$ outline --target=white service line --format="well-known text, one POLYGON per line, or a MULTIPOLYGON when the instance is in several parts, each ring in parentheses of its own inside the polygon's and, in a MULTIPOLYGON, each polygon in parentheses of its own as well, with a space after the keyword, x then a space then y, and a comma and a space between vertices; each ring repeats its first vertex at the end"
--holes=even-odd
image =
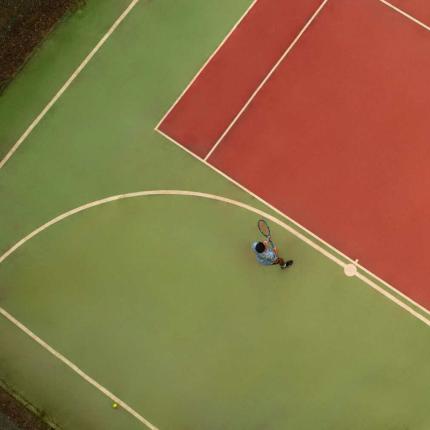
POLYGON ((253 7, 254 7, 258 0, 253 0, 253 1, 240 18, 228 33, 210 56, 196 74, 182 92, 165 114, 163 116, 156 126, 157 129, 174 108, 191 86, 200 75, 213 58, 222 47, 243 20, 247 15, 253 7))
POLYGON ((414 17, 409 14, 401 9, 395 6, 389 2, 385 0, 377 0, 379 1, 393 10, 399 13, 408 19, 422 27, 428 31, 430 31, 430 27, 414 17))
POLYGON ((288 47, 280 58, 253 93, 245 104, 219 138, 208 153, 204 159, 208 160, 209 158, 242 115, 260 91, 280 65, 285 58, 291 51, 309 27, 320 13, 325 6, 329 0, 324 0, 320 5, 295 38, 292 42, 288 47))
POLYGON ((118 405, 133 416, 151 430, 158 430, 157 428, 123 401, 93 379, 72 362, 53 348, 30 330, 23 324, 4 309, 0 307, 0 314, 4 316, 8 320, 42 347, 76 373, 87 382, 93 386, 118 405))
POLYGON ((131 11, 140 0, 133 0, 129 5, 114 23, 93 49, 86 57, 65 83, 34 120, 14 145, 0 162, 0 169, 1 169, 25 140, 44 117, 51 108, 58 100, 98 51, 117 28, 119 25, 131 11))
MULTIPOLYGON (((331 253, 292 227, 287 225, 286 229, 292 234, 300 239, 336 263, 344 267, 347 264, 343 262, 332 253, 335 253, 348 261, 348 264, 353 264, 373 278, 380 282, 396 294, 402 297, 414 306, 430 316, 430 310, 421 305, 400 291, 390 284, 383 280, 361 265, 357 261, 346 255, 324 240, 309 230, 263 199, 205 160, 201 158, 184 146, 159 129, 154 130, 159 133, 168 140, 176 145, 209 168, 213 170, 238 187, 280 215, 301 230, 305 232, 316 240, 331 250, 331 253)), ((363 275, 361 279, 373 288, 373 285, 377 285, 370 279, 363 275)), ((388 294, 398 300, 396 297, 388 294)))

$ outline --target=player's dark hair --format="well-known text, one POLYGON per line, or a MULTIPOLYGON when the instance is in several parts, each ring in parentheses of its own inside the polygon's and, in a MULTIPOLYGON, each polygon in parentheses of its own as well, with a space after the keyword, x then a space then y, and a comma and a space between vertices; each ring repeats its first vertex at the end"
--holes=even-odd
POLYGON ((259 253, 260 253, 264 252, 266 248, 264 244, 265 243, 259 242, 258 242, 255 247, 255 250, 259 253))

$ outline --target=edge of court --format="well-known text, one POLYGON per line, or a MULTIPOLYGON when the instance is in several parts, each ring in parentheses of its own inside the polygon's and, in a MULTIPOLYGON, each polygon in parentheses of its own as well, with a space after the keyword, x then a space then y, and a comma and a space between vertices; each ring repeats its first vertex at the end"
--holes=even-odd
POLYGON ((68 359, 43 340, 8 312, 4 308, 0 307, 0 314, 11 323, 37 343, 44 349, 76 373, 83 379, 115 403, 116 403, 127 412, 151 430, 160 430, 151 423, 126 403, 103 386, 92 378, 75 364, 68 359))
POLYGON ((0 160, 0 169, 2 169, 9 159, 13 156, 16 151, 27 138, 33 130, 41 121, 52 107, 58 100, 87 65, 94 56, 110 37, 121 23, 133 9, 140 0, 132 0, 128 6, 116 20, 95 46, 74 71, 63 85, 53 97, 27 128, 24 132, 6 154, 2 160, 0 160))

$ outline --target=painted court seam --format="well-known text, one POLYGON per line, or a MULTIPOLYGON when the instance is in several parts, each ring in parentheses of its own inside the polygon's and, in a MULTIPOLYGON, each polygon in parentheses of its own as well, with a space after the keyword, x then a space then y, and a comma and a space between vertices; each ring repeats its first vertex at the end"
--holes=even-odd
POLYGON ((0 162, 0 170, 30 134, 33 130, 40 122, 44 118, 47 113, 63 94, 80 73, 112 34, 140 0, 133 0, 124 11, 117 19, 107 32, 92 50, 85 58, 65 83, 34 120, 0 162))
POLYGON ((324 0, 316 10, 311 17, 306 23, 279 59, 272 68, 249 98, 242 108, 237 114, 232 121, 219 138, 215 143, 204 159, 207 160, 217 148, 225 137, 240 118, 245 111, 251 103, 281 64, 295 46, 306 31, 320 13, 325 6, 329 0, 324 0))
MULTIPOLYGON (((244 203, 235 200, 220 196, 201 192, 178 190, 151 190, 117 195, 94 201, 71 210, 60 215, 49 221, 26 236, 13 246, 0 257, 0 263, 28 241, 41 232, 53 225, 73 215, 96 206, 123 199, 148 196, 161 195, 187 196, 204 198, 218 201, 238 207, 247 210, 265 218, 283 228, 344 269, 347 264, 284 222, 273 216, 261 210, 244 203)), ((87 375, 71 362, 43 341, 18 321, 9 314, 4 309, 0 308, 0 312, 10 321, 50 352, 80 375, 83 378, 93 385, 117 403, 125 406, 124 409, 143 422, 152 430, 157 430, 156 428, 127 405, 87 375)), ((426 318, 396 297, 361 274, 357 273, 358 278, 428 326, 430 326, 430 320, 426 318)))

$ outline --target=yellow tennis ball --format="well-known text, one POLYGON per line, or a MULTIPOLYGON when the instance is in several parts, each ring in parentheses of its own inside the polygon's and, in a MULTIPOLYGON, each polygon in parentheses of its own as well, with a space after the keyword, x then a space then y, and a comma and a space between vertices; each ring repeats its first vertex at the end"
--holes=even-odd
POLYGON ((117 407, 118 409, 118 404, 117 403, 113 403, 112 406, 112 408, 116 409, 117 407))

